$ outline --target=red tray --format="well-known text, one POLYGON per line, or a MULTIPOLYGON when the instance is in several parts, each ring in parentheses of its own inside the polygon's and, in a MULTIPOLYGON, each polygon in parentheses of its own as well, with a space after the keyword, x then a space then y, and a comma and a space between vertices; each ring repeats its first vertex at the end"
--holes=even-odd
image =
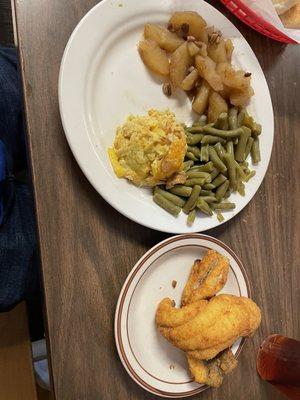
POLYGON ((263 34, 268 37, 281 42, 286 43, 291 43, 295 44, 298 43, 281 32, 271 24, 258 15, 240 0, 221 0, 222 3, 236 16, 245 23, 255 30, 263 34))

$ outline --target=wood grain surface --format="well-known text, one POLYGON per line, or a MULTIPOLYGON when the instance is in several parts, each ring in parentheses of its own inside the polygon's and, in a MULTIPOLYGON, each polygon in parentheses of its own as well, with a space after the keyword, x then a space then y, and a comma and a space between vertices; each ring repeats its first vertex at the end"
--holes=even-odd
MULTIPOLYGON (((46 309, 47 325, 55 395, 57 400, 82 400, 155 399, 140 388, 128 377, 116 353, 113 332, 113 316, 119 292, 129 271, 143 253, 167 235, 140 226, 124 217, 112 208, 98 195, 87 181, 70 152, 62 129, 57 100, 57 82, 60 62, 68 37, 80 19, 97 2, 93 0, 64 1, 60 0, 15 0, 18 34, 25 99, 29 144, 36 203, 46 309)), ((270 166, 264 182, 252 201, 238 216, 219 228, 207 232, 231 246, 244 262, 251 282, 254 298, 263 309, 262 326, 252 340, 247 341, 239 361, 239 366, 225 381, 221 388, 204 392, 200 397, 204 400, 229 399, 233 400, 278 399, 283 398, 272 386, 259 380, 255 367, 255 358, 261 340, 268 335, 276 332, 296 338, 300 336, 300 321, 299 304, 300 214, 299 210, 300 188, 298 181, 300 174, 300 49, 296 46, 286 46, 263 37, 231 16, 218 1, 209 1, 226 15, 243 33, 255 52, 266 75, 272 97, 275 115, 275 142, 270 166)))
POLYGON ((34 375, 32 357, 31 345, 28 326, 28 321, 26 307, 26 303, 22 302, 11 311, 0 314, 0 398, 4 400, 38 400, 34 375))

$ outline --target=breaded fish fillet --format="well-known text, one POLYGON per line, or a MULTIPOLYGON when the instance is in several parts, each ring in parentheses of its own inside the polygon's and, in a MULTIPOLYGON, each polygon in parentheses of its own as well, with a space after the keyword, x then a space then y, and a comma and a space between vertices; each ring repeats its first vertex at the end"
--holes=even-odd
POLYGON ((224 376, 232 371, 237 365, 237 361, 234 356, 231 350, 227 349, 221 353, 217 357, 210 361, 206 361, 198 360, 190 355, 188 355, 188 362, 191 373, 194 378, 195 382, 206 384, 212 387, 218 387, 222 384, 224 376))
POLYGON ((250 335, 256 330, 260 323, 261 319, 260 308, 249 298, 223 294, 212 298, 206 306, 203 311, 199 312, 195 318, 180 326, 173 328, 158 327, 163 336, 174 345, 179 348, 186 351, 193 350, 203 350, 209 348, 216 347, 225 349, 229 343, 233 344, 240 336, 244 337, 250 335))
POLYGON ((196 317, 197 314, 205 308, 208 303, 208 300, 201 300, 190 304, 184 307, 180 308, 175 308, 175 302, 168 298, 164 298, 159 304, 156 314, 156 322, 157 326, 164 327, 176 327, 182 325, 187 322, 196 317))
POLYGON ((210 298, 222 289, 226 282, 229 270, 229 260, 224 256, 213 250, 209 250, 203 258, 202 260, 197 260, 195 261, 182 295, 182 305, 189 304, 201 299, 210 298))

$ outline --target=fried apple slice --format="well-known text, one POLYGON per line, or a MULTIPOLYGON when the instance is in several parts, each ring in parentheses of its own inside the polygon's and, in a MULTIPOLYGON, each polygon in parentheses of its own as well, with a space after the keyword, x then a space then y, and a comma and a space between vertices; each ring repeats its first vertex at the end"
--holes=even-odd
POLYGON ((236 90, 245 91, 249 88, 251 81, 251 74, 245 73, 245 71, 241 70, 235 70, 230 64, 225 62, 226 63, 221 63, 217 65, 217 71, 222 80, 223 83, 229 87, 236 90))
POLYGON ((194 87, 196 82, 197 82, 199 75, 197 69, 194 68, 184 79, 181 84, 181 88, 186 91, 192 90, 194 87))
POLYGON ((178 47, 172 55, 170 61, 170 76, 171 82, 174 87, 180 87, 182 82, 186 76, 187 70, 191 66, 193 62, 193 58, 190 54, 187 47, 187 42, 185 42, 179 47, 178 47))
POLYGON ((231 62, 233 50, 234 50, 234 46, 231 39, 227 39, 225 42, 225 45, 227 57, 228 62, 231 62))
POLYGON ((194 111, 200 114, 203 114, 207 108, 209 95, 211 89, 208 83, 204 80, 203 80, 201 84, 197 90, 197 92, 192 104, 192 107, 194 111))
POLYGON ((168 29, 152 24, 146 24, 144 27, 144 33, 145 39, 153 40, 154 41, 158 43, 159 47, 167 51, 168 52, 172 52, 176 50, 184 41, 183 39, 179 37, 174 33, 170 32, 168 29))
POLYGON ((198 71, 200 76, 206 80, 209 84, 215 91, 219 91, 223 90, 223 84, 221 79, 219 75, 216 71, 216 64, 210 57, 206 56, 204 57, 200 55, 196 55, 195 58, 195 65, 198 71))
POLYGON ((231 91, 230 96, 230 101, 232 105, 244 107, 249 103, 250 99, 254 94, 254 91, 252 87, 250 85, 249 88, 244 91, 234 90, 231 91))
POLYGON ((169 76, 170 69, 169 60, 165 51, 161 49, 155 41, 151 40, 143 40, 145 41, 140 41, 138 46, 141 57, 145 65, 153 72, 160 75, 165 76, 169 76))
POLYGON ((192 57, 199 53, 200 52, 200 48, 193 42, 188 42, 187 47, 188 45, 188 50, 190 54, 192 57))
POLYGON ((208 102, 209 103, 208 110, 208 123, 215 122, 220 114, 224 112, 228 112, 228 105, 227 103, 222 96, 218 93, 213 91, 210 94, 208 102))
POLYGON ((203 42, 207 43, 208 39, 208 35, 206 31, 206 22, 197 12, 193 11, 181 11, 179 12, 175 12, 170 18, 168 26, 171 30, 175 31, 179 31, 183 25, 188 26, 187 35, 190 35, 203 42))
POLYGON ((221 37, 220 36, 219 40, 212 43, 209 43, 207 47, 207 53, 210 58, 217 64, 226 62, 228 61, 226 48, 226 44, 223 38, 221 37))

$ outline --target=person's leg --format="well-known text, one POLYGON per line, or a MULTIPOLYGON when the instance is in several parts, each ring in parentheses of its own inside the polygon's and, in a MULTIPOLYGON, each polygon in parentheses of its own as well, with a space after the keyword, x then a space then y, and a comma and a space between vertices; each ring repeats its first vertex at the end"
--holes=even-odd
MULTIPOLYGON (((3 216, 0 228, 0 311, 8 310, 24 299, 40 310, 38 267, 35 220, 33 201, 30 185, 23 178, 25 174, 19 174, 26 169, 26 153, 22 119, 22 95, 18 69, 17 55, 15 49, 7 49, 0 47, 0 179, 1 183, 3 216)), ((41 311, 38 316, 41 322, 41 311)))

